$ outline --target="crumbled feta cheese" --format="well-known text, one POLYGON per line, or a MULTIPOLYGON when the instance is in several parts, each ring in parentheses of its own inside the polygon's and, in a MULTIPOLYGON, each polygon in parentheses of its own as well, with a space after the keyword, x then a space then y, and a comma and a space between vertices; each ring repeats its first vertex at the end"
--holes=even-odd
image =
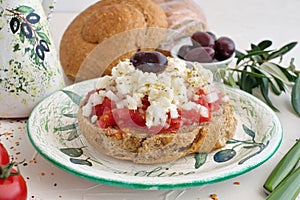
POLYGON ((212 103, 218 100, 219 98, 218 94, 216 93, 218 92, 214 92, 210 93, 206 95, 207 99, 208 104, 209 103, 212 103))
POLYGON ((83 116, 88 117, 91 115, 92 111, 92 107, 90 103, 85 104, 82 108, 83 116))
POLYGON ((111 100, 115 102, 118 102, 120 100, 118 96, 110 90, 106 92, 105 96, 109 98, 111 100))
POLYGON ((88 101, 91 105, 92 106, 96 106, 94 105, 101 104, 103 101, 103 97, 101 96, 97 93, 93 93, 90 97, 88 101))
POLYGON ((112 75, 100 78, 97 84, 97 88, 100 89, 98 93, 91 95, 89 102, 83 108, 84 116, 90 116, 92 111, 92 105, 102 102, 104 97, 107 97, 116 103, 116 108, 126 108, 135 110, 142 106, 142 98, 147 95, 150 105, 146 112, 146 123, 147 127, 162 125, 166 125, 166 122, 169 112, 172 119, 178 118, 178 108, 186 110, 196 109, 199 112, 204 116, 208 116, 208 109, 194 102, 200 97, 194 94, 201 88, 205 88, 207 92, 209 101, 214 102, 219 95, 213 91, 211 84, 213 81, 213 74, 208 70, 204 68, 198 63, 191 64, 188 68, 183 60, 175 58, 169 58, 168 66, 165 71, 159 74, 144 72, 134 67, 128 59, 120 63, 112 69, 112 75))
POLYGON ((162 125, 163 127, 165 124, 167 119, 167 115, 165 111, 162 106, 158 103, 156 102, 152 102, 152 104, 147 108, 146 113, 146 125, 147 127, 158 126, 162 125))
POLYGON ((98 117, 95 115, 94 114, 91 118, 91 123, 95 123, 97 121, 98 117))

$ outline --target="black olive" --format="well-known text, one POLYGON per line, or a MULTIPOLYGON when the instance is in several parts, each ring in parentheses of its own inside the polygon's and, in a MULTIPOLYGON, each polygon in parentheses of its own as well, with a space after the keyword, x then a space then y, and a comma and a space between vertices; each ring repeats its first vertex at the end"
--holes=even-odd
POLYGON ((213 60, 215 54, 215 50, 213 48, 209 47, 198 47, 191 50, 185 55, 184 59, 188 61, 195 62, 205 63, 210 62, 213 60))
POLYGON ((235 50, 235 45, 232 39, 231 39, 227 37, 221 37, 216 41, 215 45, 216 55, 216 59, 221 61, 222 60, 229 59, 227 58, 231 57, 235 50))
POLYGON ((162 53, 158 52, 138 52, 132 56, 130 60, 135 67, 140 70, 144 72, 148 72, 159 73, 163 72, 168 64, 168 59, 162 53))
POLYGON ((39 43, 45 52, 49 52, 50 50, 49 51, 49 46, 47 42, 44 40, 40 40, 40 42, 39 43))
POLYGON ((30 26, 28 26, 30 25, 26 23, 22 23, 21 26, 21 31, 24 35, 25 37, 30 39, 31 37, 32 39, 33 33, 33 32, 30 26))
POLYGON ((177 54, 179 58, 184 59, 185 55, 191 50, 194 48, 195 48, 195 46, 189 45, 184 45, 182 46, 181 46, 177 54))
POLYGON ((35 50, 38 57, 42 60, 44 60, 45 56, 44 48, 40 45, 37 45, 35 50))
POLYGON ((17 17, 13 17, 10 21, 10 27, 13 34, 14 34, 18 31, 20 26, 20 22, 18 18, 17 17))
POLYGON ((40 20, 40 16, 38 14, 34 13, 31 13, 27 15, 26 18, 26 19, 29 23, 34 24, 38 23, 40 20))

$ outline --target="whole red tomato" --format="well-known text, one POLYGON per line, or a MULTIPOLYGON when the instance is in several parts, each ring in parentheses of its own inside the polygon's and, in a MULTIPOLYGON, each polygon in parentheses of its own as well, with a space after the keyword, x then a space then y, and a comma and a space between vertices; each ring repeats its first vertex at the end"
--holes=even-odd
POLYGON ((9 156, 7 151, 4 146, 0 143, 0 165, 5 165, 9 163, 9 156))
POLYGON ((11 175, 7 178, 1 179, 3 178, 0 178, 0 200, 26 200, 27 198, 27 188, 26 183, 23 177, 20 174, 19 175, 15 169, 10 170, 11 174, 15 174, 17 173, 17 175, 11 175))

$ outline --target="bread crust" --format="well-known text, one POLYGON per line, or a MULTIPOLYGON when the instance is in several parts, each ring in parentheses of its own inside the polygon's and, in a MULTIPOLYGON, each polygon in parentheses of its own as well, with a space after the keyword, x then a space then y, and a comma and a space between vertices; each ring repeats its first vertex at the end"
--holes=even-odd
POLYGON ((147 164, 152 164, 173 161, 190 154, 200 152, 207 153, 218 148, 225 146, 226 142, 234 135, 237 124, 237 120, 234 115, 234 111, 230 102, 223 102, 221 105, 219 110, 213 113, 213 117, 211 122, 199 125, 185 126, 181 127, 176 133, 171 133, 155 134, 131 131, 129 130, 124 131, 114 128, 101 129, 95 124, 91 124, 90 119, 82 115, 82 107, 87 102, 83 101, 80 106, 78 113, 78 122, 80 130, 90 145, 94 147, 98 151, 109 156, 119 159, 133 161, 134 163, 147 164))
MULTIPOLYGON (((65 73, 71 80, 76 80, 78 71, 83 62, 95 48, 99 44, 111 36, 131 30, 153 28, 160 28, 164 29, 168 27, 166 16, 163 10, 156 4, 150 0, 101 0, 83 11, 73 20, 64 33, 60 45, 60 61, 65 73)), ((106 68, 110 68, 115 65, 115 63, 124 58, 128 58, 144 46, 136 41, 135 47, 135 51, 130 50, 122 55, 116 55, 111 58, 111 65, 105 66, 94 66, 96 72, 98 68, 102 68, 104 72, 106 68)), ((158 36, 153 42, 152 46, 156 48, 161 40, 158 36)), ((114 47, 110 49, 106 49, 106 51, 114 51, 114 47)), ((99 55, 98 59, 104 56, 99 55)), ((126 37, 123 40, 128 41, 126 37)), ((108 69, 106 73, 111 72, 108 69)))
POLYGON ((207 21, 204 13, 198 4, 193 0, 151 0, 154 2, 158 4, 164 11, 167 17, 168 24, 169 28, 174 30, 180 34, 183 35, 191 36, 194 32, 199 31, 207 31, 208 29, 207 21))

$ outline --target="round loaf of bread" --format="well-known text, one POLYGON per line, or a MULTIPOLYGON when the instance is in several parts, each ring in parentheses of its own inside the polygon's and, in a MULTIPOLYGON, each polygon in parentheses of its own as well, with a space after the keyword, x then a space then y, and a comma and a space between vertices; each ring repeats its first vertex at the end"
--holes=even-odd
POLYGON ((203 11, 197 3, 193 0, 152 0, 156 3, 163 9, 166 14, 168 23, 168 28, 173 30, 177 32, 178 34, 186 36, 191 36, 194 32, 199 31, 207 31, 208 27, 206 17, 203 11))
MULTIPOLYGON (((111 60, 111 65, 107 66, 94 66, 95 70, 98 68, 104 68, 102 71, 115 65, 116 60, 122 60, 123 58, 127 58, 137 51, 143 48, 146 42, 151 42, 151 46, 156 48, 162 39, 162 37, 151 37, 151 40, 144 41, 143 39, 148 35, 153 35, 147 28, 153 28, 164 29, 168 27, 166 16, 163 10, 156 4, 150 0, 102 0, 87 8, 75 18, 65 31, 60 44, 60 61, 65 73, 70 79, 75 80, 79 69, 84 61, 96 46, 111 37, 131 30, 142 30, 137 34, 142 37, 130 37, 130 42, 134 45, 135 49, 131 49, 121 55, 115 55, 110 58, 104 58, 111 60)), ((121 35, 125 41, 129 41, 128 38, 121 35)), ((103 55, 99 55, 98 59, 103 59, 103 55)), ((114 51, 114 48, 111 48, 106 51, 114 51)), ((110 72, 110 70, 106 70, 106 74, 110 72)))
POLYGON ((78 113, 78 122, 80 130, 89 143, 98 151, 109 156, 119 159, 133 161, 134 163, 151 164, 167 162, 172 161, 193 153, 207 153, 211 151, 225 146, 226 142, 233 137, 238 122, 234 116, 234 111, 230 102, 225 102, 221 104, 220 109, 213 113, 212 121, 197 125, 183 126, 175 133, 171 132, 170 133, 156 134, 132 131, 128 130, 124 131, 117 128, 107 128, 103 129, 90 122, 90 119, 83 115, 82 107, 87 103, 85 99, 81 104, 78 113))

